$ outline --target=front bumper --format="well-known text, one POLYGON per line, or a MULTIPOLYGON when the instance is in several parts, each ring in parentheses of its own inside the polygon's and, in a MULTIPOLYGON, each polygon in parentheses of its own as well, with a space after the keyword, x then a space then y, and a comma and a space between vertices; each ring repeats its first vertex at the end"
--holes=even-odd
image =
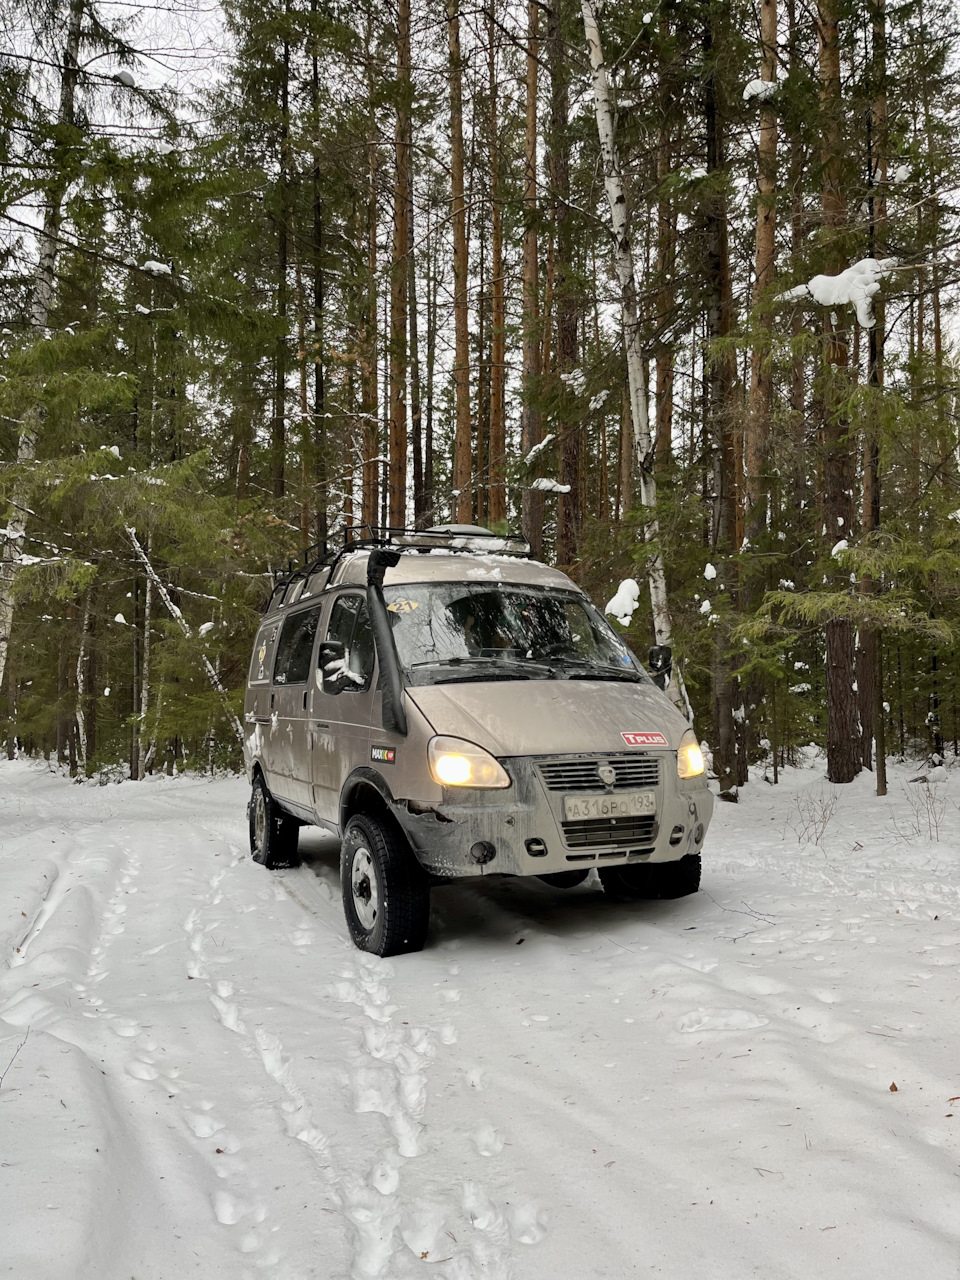
MULTIPOLYGON (((672 861, 701 850, 715 802, 704 777, 682 781, 677 777, 675 752, 648 753, 647 760, 657 759, 659 776, 655 785, 638 787, 656 792, 656 813, 649 818, 623 818, 582 822, 564 821, 563 794, 588 794, 576 788, 569 792, 554 780, 549 786, 541 766, 568 766, 587 771, 597 764, 637 763, 637 755, 520 757, 501 760, 514 782, 510 790, 477 792, 445 787, 443 803, 427 809, 400 801, 392 809, 424 868, 434 874, 447 877, 487 874, 536 875, 627 863, 672 861)), ((603 786, 596 782, 591 793, 604 795, 603 786)), ((617 787, 611 795, 621 794, 632 787, 617 787)))

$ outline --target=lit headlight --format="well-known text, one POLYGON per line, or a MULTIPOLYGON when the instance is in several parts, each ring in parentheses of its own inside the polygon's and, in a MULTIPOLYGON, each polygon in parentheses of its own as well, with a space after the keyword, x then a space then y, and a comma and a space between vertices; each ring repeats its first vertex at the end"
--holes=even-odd
POLYGON ((692 729, 688 729, 683 736, 677 753, 678 775, 680 779, 687 779, 703 775, 705 771, 704 758, 696 736, 692 729))
POLYGON ((428 746, 428 758, 430 773, 436 783, 447 786, 493 789, 509 788, 512 780, 494 757, 477 745, 454 737, 440 736, 432 739, 428 746))

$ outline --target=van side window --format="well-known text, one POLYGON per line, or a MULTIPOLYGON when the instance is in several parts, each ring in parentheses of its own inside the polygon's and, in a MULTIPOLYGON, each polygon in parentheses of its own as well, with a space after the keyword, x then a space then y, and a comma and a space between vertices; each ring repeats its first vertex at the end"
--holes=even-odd
POLYGON ((274 683, 282 685, 305 683, 309 677, 311 656, 319 618, 319 609, 312 609, 289 616, 285 619, 277 647, 277 654, 274 669, 274 683))
POLYGON ((344 644, 346 653, 345 669, 351 678, 344 687, 344 691, 363 692, 369 689, 375 663, 375 646, 365 601, 362 596, 356 594, 339 596, 333 607, 327 631, 327 639, 340 641, 344 644))

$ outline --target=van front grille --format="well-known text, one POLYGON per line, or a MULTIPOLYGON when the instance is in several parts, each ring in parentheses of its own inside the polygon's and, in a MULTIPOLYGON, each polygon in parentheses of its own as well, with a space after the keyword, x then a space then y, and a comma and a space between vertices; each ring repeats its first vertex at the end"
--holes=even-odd
POLYGON ((652 842, 656 839, 657 823, 654 815, 612 819, 608 818, 566 822, 561 823, 565 843, 568 848, 583 848, 608 845, 625 845, 652 842))
POLYGON ((642 753, 618 758, 599 757, 592 759, 541 761, 538 765, 540 775, 549 790, 563 792, 604 792, 606 787, 598 772, 600 766, 611 766, 615 772, 614 790, 633 789, 643 787, 656 787, 659 783, 659 759, 655 754, 642 753))

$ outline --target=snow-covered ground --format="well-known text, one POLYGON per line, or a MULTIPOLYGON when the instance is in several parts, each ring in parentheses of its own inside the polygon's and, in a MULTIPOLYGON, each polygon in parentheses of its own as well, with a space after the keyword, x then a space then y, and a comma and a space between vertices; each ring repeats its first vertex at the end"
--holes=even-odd
POLYGON ((680 902, 612 905, 591 881, 573 892, 496 879, 437 889, 428 950, 386 963, 349 946, 339 904, 335 845, 309 832, 305 867, 271 875, 247 857, 242 781, 164 780, 104 787, 77 786, 35 764, 1 762, 0 767, 0 1272, 32 1280, 180 1280, 180 1276, 308 1278, 595 1280, 655 1275, 682 1279, 953 1280, 960 1275, 960 772, 929 788, 894 769, 888 799, 876 800, 869 775, 847 788, 829 788, 816 768, 788 774, 780 788, 752 783, 739 806, 719 805, 705 857, 704 892, 680 902))

